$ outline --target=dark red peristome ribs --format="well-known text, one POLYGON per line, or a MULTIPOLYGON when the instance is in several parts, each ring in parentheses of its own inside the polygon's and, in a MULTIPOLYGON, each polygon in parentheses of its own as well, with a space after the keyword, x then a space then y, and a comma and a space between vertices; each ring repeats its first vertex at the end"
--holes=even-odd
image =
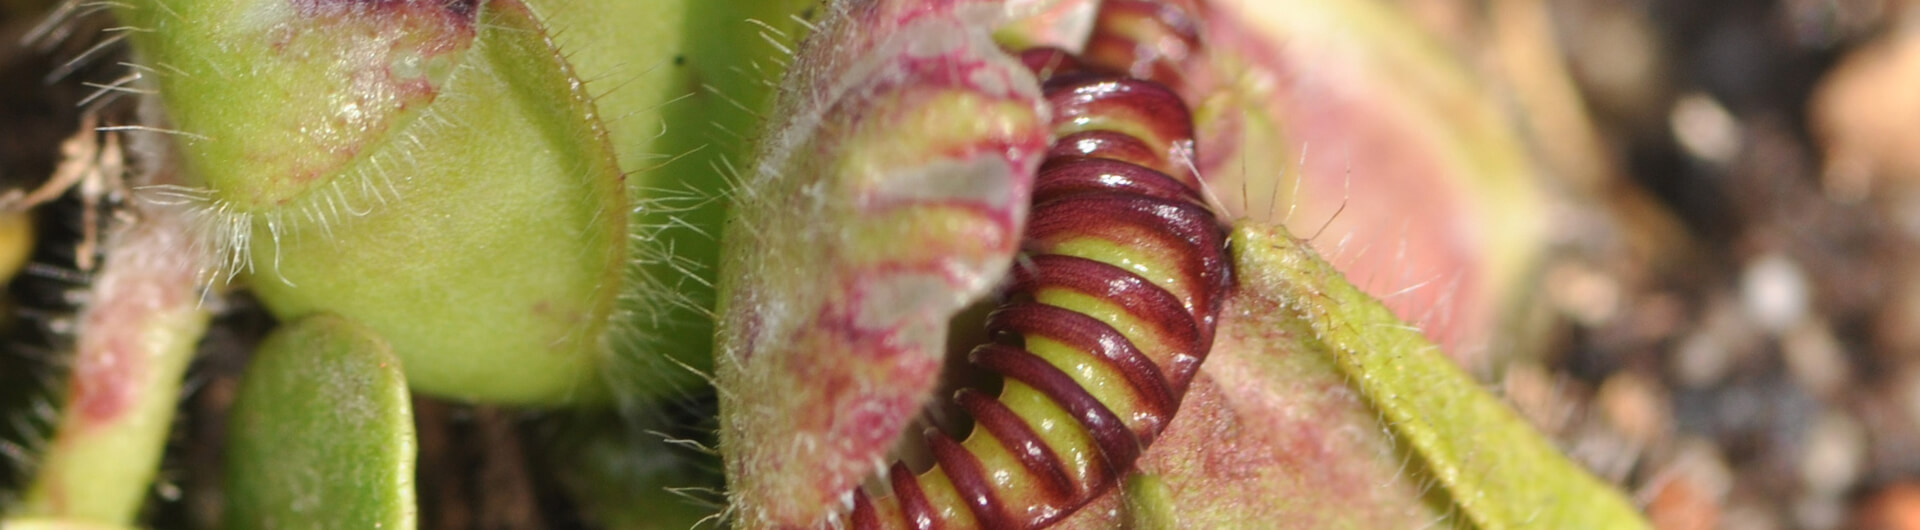
MULTIPOLYGON (((1178 74, 1158 58, 1142 59, 1115 51, 1128 36, 1096 30, 1092 61, 1082 61, 1056 49, 1031 49, 1020 56, 1039 77, 1054 112, 1055 142, 1037 177, 1021 263, 1015 267, 1008 300, 989 317, 988 328, 997 341, 974 349, 970 361, 1005 378, 998 400, 972 388, 959 391, 955 399, 978 426, 963 443, 931 429, 924 434, 936 466, 918 476, 898 461, 887 472, 891 495, 870 496, 864 489, 854 492, 854 506, 846 521, 853 528, 1037 528, 1056 523, 1112 488, 1168 424, 1211 345, 1220 304, 1232 278, 1223 229, 1201 194, 1201 184, 1192 169, 1193 125, 1187 105, 1167 86, 1121 72, 1167 79, 1178 74)), ((1138 35, 1164 37, 1180 31, 1157 2, 1109 0, 1123 9, 1144 9, 1155 24, 1122 26, 1138 35)))

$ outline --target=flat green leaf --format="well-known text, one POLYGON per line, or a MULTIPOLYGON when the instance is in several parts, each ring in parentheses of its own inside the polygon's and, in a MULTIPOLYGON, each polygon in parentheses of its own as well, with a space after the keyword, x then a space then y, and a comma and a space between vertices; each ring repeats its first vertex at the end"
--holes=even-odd
POLYGON ((227 525, 232 528, 365 528, 414 529, 417 509, 413 487, 416 451, 410 397, 400 363, 385 343, 365 328, 340 317, 322 314, 283 326, 265 341, 243 378, 230 421, 227 488, 228 498, 227 525))
POLYGON ((1125 490, 1099 499, 1058 526, 1063 529, 1158 528, 1638 528, 1646 525, 1620 493, 1563 457, 1494 396, 1484 391, 1415 329, 1393 317, 1384 306, 1352 287, 1316 254, 1279 228, 1245 223, 1231 239, 1240 281, 1222 309, 1216 342, 1173 422, 1143 457, 1125 490))
POLYGON ((1420 459, 1426 472, 1444 488, 1453 503, 1479 528, 1644 528, 1636 509, 1618 491, 1570 461, 1497 398, 1485 390, 1412 327, 1395 318, 1388 309, 1347 282, 1331 266, 1281 228, 1246 224, 1234 231, 1231 243, 1236 252, 1242 291, 1285 302, 1282 316, 1304 323, 1302 343, 1331 358, 1350 383, 1376 411, 1395 437, 1420 459))

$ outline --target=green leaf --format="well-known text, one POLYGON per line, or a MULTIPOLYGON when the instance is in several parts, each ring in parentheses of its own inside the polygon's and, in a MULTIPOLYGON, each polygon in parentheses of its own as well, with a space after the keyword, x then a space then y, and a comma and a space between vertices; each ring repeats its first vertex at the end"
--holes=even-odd
POLYGON ((245 373, 230 420, 227 489, 227 525, 232 528, 415 528, 417 509, 413 488, 416 450, 410 398, 398 358, 369 329, 333 315, 315 315, 282 327, 267 339, 245 373))
POLYGON ((423 2, 364 3, 347 1, 221 0, 160 1, 148 0, 115 5, 148 75, 157 86, 195 182, 205 184, 216 200, 236 211, 261 214, 313 199, 339 183, 338 176, 388 141, 404 136, 431 102, 444 95, 446 82, 474 45, 476 30, 471 12, 423 2))
POLYGON ((1356 289, 1316 254, 1280 227, 1244 224, 1234 231, 1230 245, 1235 249, 1242 290, 1266 298, 1286 301, 1283 318, 1298 319, 1307 334, 1301 342, 1315 347, 1313 353, 1329 356, 1400 441, 1419 457, 1425 471, 1445 489, 1451 501, 1479 528, 1633 528, 1646 526, 1632 505, 1616 490, 1573 463, 1501 401, 1485 390, 1422 336, 1419 330, 1398 320, 1382 304, 1356 289))
POLYGON ((363 323, 388 341, 409 366, 408 380, 422 391, 476 400, 533 403, 592 400, 603 394, 598 375, 613 347, 602 340, 613 314, 627 256, 622 178, 587 96, 525 7, 510 1, 492 1, 481 6, 473 48, 411 130, 365 162, 367 169, 395 167, 393 201, 330 227, 258 244, 254 288, 283 319, 328 310, 363 323))
POLYGON ((783 70, 779 41, 797 38, 805 24, 790 17, 813 3, 809 0, 606 2, 389 2, 246 0, 137 1, 116 6, 164 107, 168 121, 149 125, 172 131, 189 182, 154 193, 193 207, 206 243, 224 253, 224 272, 249 271, 252 286, 278 316, 290 319, 321 311, 337 312, 379 331, 410 364, 409 379, 422 391, 469 400, 534 404, 600 401, 610 393, 646 400, 682 390, 710 367, 712 285, 727 178, 715 169, 743 154, 772 90, 763 80, 783 70), (765 29, 774 43, 736 38, 765 29))
POLYGON ((780 79, 790 59, 784 50, 808 33, 802 19, 817 4, 817 0, 652 0, 531 0, 556 45, 586 84, 623 171, 631 202, 628 282, 611 339, 621 347, 619 363, 608 372, 617 395, 636 405, 706 382, 697 375, 711 373, 716 276, 720 234, 734 181, 723 168, 741 166, 748 157, 755 132, 770 111, 773 89, 768 80, 780 79))
POLYGON ((1239 281, 1222 311, 1215 344, 1173 422, 1142 458, 1125 491, 1103 497, 1062 523, 1059 528, 1263 528, 1275 525, 1306 528, 1520 527, 1539 528, 1633 528, 1646 526, 1620 493, 1573 464, 1458 368, 1415 329, 1393 317, 1384 306, 1352 287, 1305 245, 1278 228, 1245 223, 1232 238, 1239 281))
POLYGON ((588 94, 527 7, 513 0, 468 3, 241 0, 199 0, 115 5, 133 32, 137 58, 151 72, 171 125, 188 172, 186 185, 150 191, 191 208, 204 243, 226 253, 225 272, 253 271, 253 287, 270 309, 287 321, 322 311, 344 315, 378 332, 412 368, 407 377, 422 391, 466 399, 526 403, 589 401, 605 396, 600 375, 614 348, 605 338, 626 282, 628 199, 623 176, 588 94))

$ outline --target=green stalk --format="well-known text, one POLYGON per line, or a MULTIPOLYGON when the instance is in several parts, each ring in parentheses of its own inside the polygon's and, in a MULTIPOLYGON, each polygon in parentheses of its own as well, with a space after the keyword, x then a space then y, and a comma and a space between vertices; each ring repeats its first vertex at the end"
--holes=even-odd
POLYGON ((162 211, 151 211, 115 237, 110 249, 113 259, 105 264, 94 284, 93 298, 82 315, 67 401, 33 482, 16 517, 111 525, 131 525, 149 491, 175 412, 182 377, 210 317, 200 302, 201 263, 189 252, 182 219, 162 211))

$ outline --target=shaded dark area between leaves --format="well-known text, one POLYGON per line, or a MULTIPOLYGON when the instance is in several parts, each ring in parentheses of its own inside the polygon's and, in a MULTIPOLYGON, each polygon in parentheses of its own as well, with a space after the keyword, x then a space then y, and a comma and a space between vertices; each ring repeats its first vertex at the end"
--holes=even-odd
MULTIPOLYGON (((0 321, 0 373, 0 410, 10 411, 0 425, 0 446, 0 492, 18 492, 26 479, 23 468, 30 463, 31 440, 50 429, 51 416, 33 412, 37 403, 52 404, 51 389, 58 387, 55 353, 70 345, 70 338, 60 331, 72 327, 71 316, 77 305, 76 294, 86 286, 86 275, 77 273, 75 261, 83 229, 78 198, 68 195, 35 212, 36 245, 30 258, 32 265, 5 288, 6 299, 0 305, 6 312, 0 321)), ((80 53, 83 49, 36 50, 23 41, 38 19, 25 14, 22 6, 10 4, 0 7, 0 192, 30 189, 45 181, 59 159, 59 143, 79 127, 78 101, 85 96, 84 87, 74 80, 48 81, 45 75, 61 65, 60 54, 80 53)))

